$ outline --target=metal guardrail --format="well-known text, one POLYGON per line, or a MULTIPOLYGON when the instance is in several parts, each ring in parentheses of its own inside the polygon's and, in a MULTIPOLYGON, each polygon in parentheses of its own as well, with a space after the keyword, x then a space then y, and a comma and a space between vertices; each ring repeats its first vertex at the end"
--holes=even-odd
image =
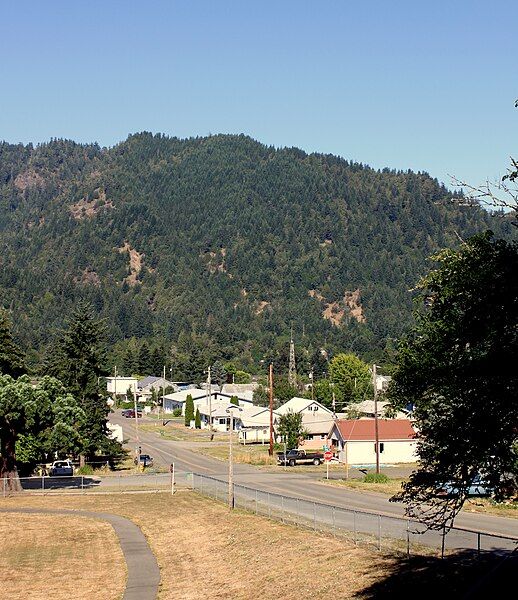
MULTIPOLYGON (((504 556, 512 552, 517 547, 518 537, 499 535, 457 527, 453 527, 443 535, 441 531, 427 530, 425 525, 414 520, 356 509, 350 509, 261 490, 234 483, 234 506, 277 520, 350 539, 356 544, 368 545, 377 549, 401 552, 409 556, 413 554, 433 554, 458 551, 472 551, 475 557, 487 553, 500 553, 504 556)), ((207 475, 193 474, 192 485, 193 489, 204 495, 226 502, 228 501, 228 482, 207 475)))

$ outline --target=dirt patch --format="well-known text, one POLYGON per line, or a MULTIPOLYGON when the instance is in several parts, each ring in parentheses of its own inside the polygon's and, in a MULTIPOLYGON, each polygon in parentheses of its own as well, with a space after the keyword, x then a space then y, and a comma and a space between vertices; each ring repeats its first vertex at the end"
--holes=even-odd
POLYGON ((262 314, 266 309, 270 307, 270 303, 267 301, 258 301, 255 308, 254 313, 258 316, 262 314))
POLYGON ((20 191, 24 191, 29 188, 34 187, 43 187, 45 182, 43 176, 31 169, 17 175, 14 181, 14 186, 20 191))
POLYGON ((307 292, 309 296, 319 301, 323 304, 322 317, 330 322, 337 327, 341 325, 343 321, 352 318, 361 324, 366 322, 361 303, 361 293, 359 288, 354 291, 345 291, 343 299, 333 302, 327 302, 326 298, 316 289, 312 289, 307 292))
POLYGON ((92 285, 99 288, 101 282, 99 277, 97 273, 94 269, 90 267, 86 267, 82 272, 81 276, 74 278, 75 283, 86 285, 92 285))
POLYGON ((112 201, 107 199, 105 190, 99 188, 92 199, 88 198, 83 198, 76 203, 68 207, 74 219, 81 220, 93 217, 101 211, 114 208, 112 201))
POLYGON ((118 253, 128 253, 130 261, 130 273, 124 280, 128 285, 133 286, 137 285, 139 282, 138 277, 142 269, 142 265, 144 254, 140 253, 135 249, 126 241, 122 247, 118 248, 118 253))
POLYGON ((207 251, 200 256, 206 261, 206 265, 208 270, 211 274, 222 273, 226 274, 231 280, 234 276, 227 271, 226 263, 227 249, 221 246, 217 252, 211 251, 207 251))
MULTIPOLYGON (((8 599, 55 600, 121 598, 125 587, 126 567, 123 555, 115 533, 109 524, 82 517, 69 516, 23 515, 12 513, 3 513, 0 518, 0 571, 2 575, 2 588, 8 599)), ((13 507, 19 504, 12 502, 13 507)))

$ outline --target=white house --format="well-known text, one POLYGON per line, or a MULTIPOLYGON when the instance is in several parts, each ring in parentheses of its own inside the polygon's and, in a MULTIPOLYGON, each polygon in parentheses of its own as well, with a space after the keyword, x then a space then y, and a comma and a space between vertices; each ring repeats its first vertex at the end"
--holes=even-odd
MULTIPOLYGON (((241 427, 239 434, 239 441, 244 444, 251 443, 269 443, 270 437, 270 413, 269 408, 261 407, 251 407, 240 415, 241 427)), ((277 411, 273 411, 273 434, 274 440, 276 439, 275 424, 278 415, 277 411)))
POLYGON ((170 413, 179 408, 182 410, 182 414, 185 414, 185 404, 188 395, 192 396, 195 409, 205 404, 216 403, 220 401, 228 403, 232 396, 237 396, 241 406, 253 406, 252 400, 247 397, 242 397, 236 394, 231 395, 213 391, 210 395, 210 403, 209 398, 208 391, 200 389, 188 389, 164 395, 164 412, 170 413))
POLYGON ((138 380, 134 377, 122 377, 118 376, 116 377, 106 377, 107 387, 107 392, 119 396, 127 394, 128 390, 131 390, 131 394, 138 393, 138 380))
MULTIPOLYGON (((333 446, 337 449, 340 462, 352 465, 366 465, 375 464, 376 460, 375 435, 375 419, 367 419, 347 420, 336 420, 330 430, 328 436, 333 446)), ((416 433, 408 419, 378 419, 379 456, 382 463, 411 463, 416 461, 416 433)))
POLYGON ((283 415, 289 412, 298 413, 302 414, 302 424, 308 434, 305 439, 301 441, 300 445, 305 449, 317 448, 322 449, 327 443, 328 433, 334 422, 334 416, 332 411, 317 401, 315 400, 294 397, 276 410, 279 415, 283 415))
POLYGON ((162 377, 148 376, 138 381, 137 388, 137 392, 141 398, 146 399, 151 398, 153 390, 161 397, 162 391, 166 388, 173 388, 175 392, 179 390, 178 386, 162 377))

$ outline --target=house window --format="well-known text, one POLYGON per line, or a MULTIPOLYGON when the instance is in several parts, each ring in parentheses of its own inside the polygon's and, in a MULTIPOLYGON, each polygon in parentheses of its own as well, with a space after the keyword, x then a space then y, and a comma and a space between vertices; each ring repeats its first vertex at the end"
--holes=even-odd
POLYGON ((226 418, 220 418, 219 420, 219 424, 224 425, 225 425, 227 421, 226 418))
POLYGON ((321 434, 320 436, 320 440, 324 440, 326 439, 326 435, 325 434, 321 434))
MULTIPOLYGON (((379 445, 379 452, 380 454, 384 452, 384 442, 380 442, 379 445)), ((374 445, 374 453, 376 453, 376 442, 374 445)))

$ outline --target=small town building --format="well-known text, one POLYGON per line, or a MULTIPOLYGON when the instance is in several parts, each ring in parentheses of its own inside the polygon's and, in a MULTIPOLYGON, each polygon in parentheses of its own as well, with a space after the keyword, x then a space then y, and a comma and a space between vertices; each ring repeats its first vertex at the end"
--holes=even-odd
POLYGON ((109 376, 111 377, 106 377, 107 387, 107 392, 114 395, 121 396, 126 395, 129 391, 132 395, 138 392, 138 382, 137 378, 133 377, 127 377, 119 376, 115 377, 109 376))
POLYGON ((298 413, 302 414, 302 424, 306 432, 306 437, 299 442, 299 446, 305 449, 322 449, 328 445, 328 434, 334 422, 334 416, 332 411, 317 401, 309 399, 294 397, 276 410, 277 415, 283 415, 289 412, 298 413))
MULTIPOLYGON (((375 432, 375 419, 351 419, 349 420, 337 420, 331 428, 328 435, 330 443, 338 453, 338 457, 340 462, 352 465, 371 465, 376 463, 375 432)), ((379 454, 381 463, 412 463, 416 461, 416 433, 410 421, 406 419, 378 419, 379 443, 379 454)))

